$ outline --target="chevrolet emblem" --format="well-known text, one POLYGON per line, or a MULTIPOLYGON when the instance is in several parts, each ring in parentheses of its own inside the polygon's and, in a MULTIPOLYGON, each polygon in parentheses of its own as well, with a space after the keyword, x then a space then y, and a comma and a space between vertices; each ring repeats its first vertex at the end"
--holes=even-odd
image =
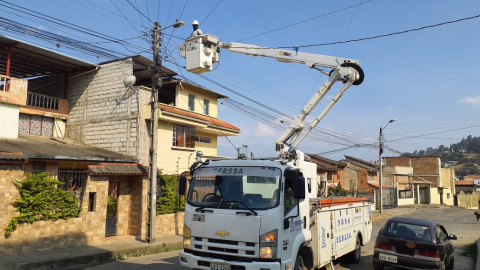
POLYGON ((222 230, 220 231, 215 232, 216 235, 222 236, 222 237, 230 235, 229 234, 229 232, 226 232, 222 230))

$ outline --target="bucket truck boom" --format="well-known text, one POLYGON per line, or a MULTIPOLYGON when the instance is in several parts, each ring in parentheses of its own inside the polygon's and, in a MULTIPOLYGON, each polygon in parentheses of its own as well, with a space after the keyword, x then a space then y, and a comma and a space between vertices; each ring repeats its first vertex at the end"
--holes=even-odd
POLYGON ((179 54, 187 60, 187 70, 197 74, 208 72, 212 70, 213 63, 220 61, 220 49, 226 49, 235 53, 272 58, 280 62, 305 64, 309 68, 315 69, 328 76, 326 81, 296 116, 285 131, 276 141, 277 151, 280 151, 279 146, 284 144, 288 146, 296 148, 306 136, 320 121, 351 85, 360 85, 364 79, 364 73, 360 66, 360 61, 354 59, 350 59, 316 54, 299 52, 297 46, 296 51, 261 47, 253 45, 232 42, 228 43, 220 42, 217 37, 208 34, 188 39, 183 43, 179 45, 179 54), (301 134, 305 127, 304 122, 306 118, 313 110, 338 80, 344 83, 343 87, 310 125, 306 131, 301 134), (327 68, 331 71, 320 69, 327 68))

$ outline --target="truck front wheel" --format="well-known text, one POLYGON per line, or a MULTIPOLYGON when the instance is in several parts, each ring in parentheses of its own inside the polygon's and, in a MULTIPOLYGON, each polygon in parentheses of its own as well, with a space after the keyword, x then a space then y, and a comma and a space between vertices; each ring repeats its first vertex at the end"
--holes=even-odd
POLYGON ((348 255, 349 257, 349 261, 352 263, 357 264, 360 262, 361 254, 361 244, 359 236, 357 235, 356 241, 355 244, 355 250, 351 251, 348 255))
POLYGON ((307 269, 304 264, 303 257, 299 255, 297 255, 297 258, 296 258, 294 270, 307 270, 307 269))

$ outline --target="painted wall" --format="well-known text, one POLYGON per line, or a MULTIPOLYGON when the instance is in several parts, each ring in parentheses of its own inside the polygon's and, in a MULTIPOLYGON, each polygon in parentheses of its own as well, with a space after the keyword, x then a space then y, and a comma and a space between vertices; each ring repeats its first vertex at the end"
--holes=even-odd
POLYGON ((204 114, 203 107, 204 103, 204 99, 208 99, 210 103, 209 108, 209 116, 217 118, 217 97, 215 94, 207 92, 199 88, 183 83, 181 85, 177 85, 177 103, 179 108, 183 109, 188 110, 188 98, 189 94, 195 95, 195 99, 194 112, 201 114, 204 114))
POLYGON ((0 103, 0 128, 0 138, 18 138, 19 110, 19 106, 5 103, 0 103))
POLYGON ((466 194, 462 192, 459 192, 461 193, 457 195, 458 205, 460 207, 468 209, 478 209, 479 206, 478 201, 478 196, 476 192, 475 192, 471 194, 466 194))
POLYGON ((178 174, 188 170, 191 165, 196 161, 196 151, 202 151, 205 156, 217 156, 217 136, 218 135, 194 131, 196 135, 206 136, 211 139, 211 144, 195 142, 195 148, 191 148, 173 147, 173 123, 163 121, 159 121, 158 136, 158 145, 157 160, 158 168, 162 169, 163 172, 167 174, 178 174))
POLYGON ((407 198, 405 199, 398 199, 398 204, 399 206, 404 205, 410 205, 414 204, 415 201, 414 198, 407 198))

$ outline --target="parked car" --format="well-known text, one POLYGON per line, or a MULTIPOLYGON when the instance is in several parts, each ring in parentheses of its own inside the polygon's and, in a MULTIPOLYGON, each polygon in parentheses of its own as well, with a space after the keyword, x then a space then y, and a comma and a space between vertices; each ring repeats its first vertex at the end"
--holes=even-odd
POLYGON ((450 240, 455 240, 458 238, 454 235, 448 235, 446 229, 440 224, 434 221, 429 220, 405 217, 395 217, 389 219, 380 231, 377 237, 374 250, 373 263, 375 270, 382 270, 384 266, 393 266, 410 269, 452 269, 454 264, 454 248, 450 240))

